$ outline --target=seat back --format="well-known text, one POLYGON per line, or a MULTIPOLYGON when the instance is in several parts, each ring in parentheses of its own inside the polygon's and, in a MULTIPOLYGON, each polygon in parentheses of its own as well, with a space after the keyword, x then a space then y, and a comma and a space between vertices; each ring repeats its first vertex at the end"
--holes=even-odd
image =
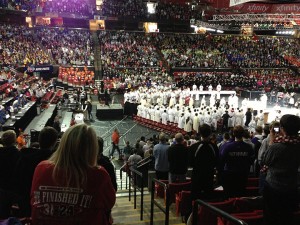
MULTIPOLYGON (((156 183, 155 184, 155 189, 156 197, 163 198, 164 198, 165 195, 164 188, 160 185, 156 183)), ((159 180, 162 182, 168 184, 168 180, 159 180)))
POLYGON ((170 199, 170 203, 175 203, 176 195, 178 193, 184 190, 186 191, 190 191, 191 189, 191 181, 187 181, 189 182, 179 183, 169 183, 169 189, 170 199))
MULTIPOLYGON (((263 215, 259 215, 254 213, 253 214, 249 213, 242 213, 240 214, 232 214, 233 217, 234 215, 234 217, 243 221, 249 225, 263 225, 263 215)), ((228 221, 226 225, 234 225, 233 223, 228 221)))
POLYGON ((238 213, 251 212, 255 210, 259 210, 263 208, 263 205, 262 198, 252 198, 242 197, 240 198, 235 198, 234 201, 234 208, 236 213, 238 213))
MULTIPOLYGON (((218 217, 215 213, 211 211, 211 210, 204 207, 200 207, 198 211, 198 225, 217 225, 218 221, 217 217, 218 217)), ((228 213, 232 213, 233 211, 233 207, 234 199, 230 199, 225 201, 219 202, 214 202, 208 203, 211 205, 224 211, 228 213)))
POLYGON ((176 194, 176 215, 178 216, 180 213, 182 217, 186 215, 192 211, 192 206, 191 191, 186 191, 184 190, 176 194))

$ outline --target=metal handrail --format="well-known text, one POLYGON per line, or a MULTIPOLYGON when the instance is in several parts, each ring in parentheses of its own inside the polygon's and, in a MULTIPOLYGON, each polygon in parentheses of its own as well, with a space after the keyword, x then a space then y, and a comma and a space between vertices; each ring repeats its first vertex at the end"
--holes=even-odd
POLYGON ((220 209, 213 206, 199 199, 196 199, 193 206, 193 218, 192 225, 197 225, 198 223, 198 207, 199 205, 207 208, 212 211, 218 215, 219 215, 233 223, 237 225, 249 225, 243 221, 236 218, 220 209))
POLYGON ((152 160, 152 156, 149 156, 145 158, 138 162, 137 164, 138 168, 142 163, 143 165, 145 161, 146 162, 150 160, 152 160))
MULTIPOLYGON (((143 173, 140 172, 133 168, 130 168, 130 170, 133 174, 133 178, 134 196, 134 209, 136 209, 136 192, 137 188, 139 190, 141 194, 140 211, 140 220, 143 220, 143 207, 144 201, 143 203, 144 195, 144 180, 143 173), (140 189, 137 185, 137 176, 141 177, 141 187, 140 189)), ((131 182, 129 185, 129 202, 131 199, 131 182)), ((130 182, 132 181, 131 177, 131 173, 129 173, 130 181, 130 182)))
POLYGON ((169 205, 170 199, 170 198, 168 186, 166 183, 164 183, 157 179, 153 178, 152 180, 151 195, 151 208, 150 221, 150 225, 153 225, 154 209, 154 203, 165 215, 165 225, 169 225, 169 209, 170 203, 169 205), (156 183, 163 187, 165 191, 166 195, 166 198, 165 207, 164 207, 158 202, 154 199, 155 186, 155 182, 156 183))
MULTIPOLYGON (((126 162, 119 170, 120 176, 120 183, 121 181, 120 187, 122 191, 123 187, 122 189, 123 182, 123 172, 127 172, 126 173, 128 172, 124 170, 125 166, 127 166, 126 162)), ((127 189, 128 183, 128 176, 126 176, 126 180, 124 181, 126 181, 125 185, 125 189, 127 189)))
POLYGON ((140 168, 152 162, 152 160, 149 156, 150 159, 146 161, 141 164, 138 165, 137 168, 140 168))

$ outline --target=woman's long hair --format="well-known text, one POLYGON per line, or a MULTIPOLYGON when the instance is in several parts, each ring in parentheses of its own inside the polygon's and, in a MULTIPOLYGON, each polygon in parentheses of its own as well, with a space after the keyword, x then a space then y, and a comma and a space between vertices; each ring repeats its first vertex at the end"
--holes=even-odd
POLYGON ((69 128, 63 135, 57 150, 53 154, 48 160, 54 164, 53 177, 54 181, 60 183, 59 180, 63 179, 63 183, 69 187, 72 185, 74 187, 82 187, 86 184, 87 178, 87 169, 97 166, 97 162, 98 146, 97 139, 95 131, 90 127, 84 124, 79 124, 69 128))

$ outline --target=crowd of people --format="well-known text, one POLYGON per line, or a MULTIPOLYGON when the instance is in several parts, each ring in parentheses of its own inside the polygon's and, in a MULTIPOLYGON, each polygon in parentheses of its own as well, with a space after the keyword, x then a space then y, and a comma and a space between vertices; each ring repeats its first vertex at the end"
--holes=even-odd
POLYGON ((25 26, 21 26, 8 24, 0 24, 0 66, 10 66, 15 67, 29 65, 33 64, 38 65, 51 63, 51 56, 46 52, 44 50, 37 42, 34 37, 34 32, 25 26))
POLYGON ((101 14, 104 16, 112 16, 116 17, 121 16, 126 16, 138 19, 142 18, 146 18, 147 14, 147 9, 146 2, 145 2, 141 0, 128 0, 130 1, 122 0, 123 1, 115 0, 104 0, 101 6, 101 14))
POLYGON ((176 83, 178 87, 191 87, 194 85, 198 86, 202 85, 206 90, 209 85, 215 87, 219 84, 226 90, 240 90, 244 89, 253 90, 257 90, 257 84, 255 78, 245 74, 235 74, 231 72, 177 72, 175 77, 176 83))
POLYGON ((1 0, 0 3, 0 7, 3 8, 7 8, 15 10, 18 10, 31 11, 36 9, 36 5, 34 1, 26 0, 1 0))
POLYGON ((70 67, 69 68, 65 67, 59 67, 58 76, 58 81, 62 82, 69 85, 70 86, 81 86, 90 85, 94 83, 94 72, 90 70, 89 71, 87 67, 82 68, 82 69, 70 67))
POLYGON ((161 51, 171 67, 187 67, 196 68, 200 67, 227 68, 231 66, 233 67, 254 68, 273 68, 286 67, 288 63, 283 56, 292 55, 299 59, 299 52, 295 51, 300 44, 294 39, 271 37, 256 37, 243 36, 211 35, 169 34, 156 34, 152 36, 153 40, 161 51))
POLYGON ((105 70, 109 68, 124 68, 131 67, 135 68, 150 67, 160 67, 160 58, 158 54, 155 46, 150 42, 149 38, 144 33, 128 32, 117 31, 113 32, 109 31, 101 31, 99 35, 99 40, 101 48, 101 58, 103 69, 105 70))
POLYGON ((192 200, 201 199, 209 202, 215 199, 222 199, 235 198, 247 195, 247 184, 249 176, 260 176, 259 192, 264 198, 262 205, 264 224, 271 225, 276 224, 293 224, 293 212, 297 211, 299 198, 297 191, 299 187, 298 170, 300 164, 298 147, 300 143, 299 135, 300 125, 299 116, 287 114, 272 123, 256 127, 255 131, 251 132, 242 125, 235 125, 230 132, 225 132, 222 137, 212 132, 211 126, 205 123, 199 126, 197 134, 187 135, 180 133, 169 136, 164 133, 147 139, 143 136, 132 145, 127 141, 123 151, 125 162, 131 167, 136 167, 142 159, 150 155, 154 160, 154 167, 157 179, 166 180, 170 183, 187 182, 188 168, 192 168, 191 177, 191 205, 185 205, 185 219, 189 217, 192 207, 192 200), (223 192, 213 191, 221 185, 223 192))
POLYGON ((214 36, 212 40, 216 47, 218 49, 225 53, 232 66, 235 66, 249 68, 253 67, 264 68, 274 68, 285 67, 289 64, 284 58, 285 55, 295 54, 299 55, 298 51, 296 54, 295 48, 299 47, 299 43, 297 40, 293 39, 277 37, 272 37, 256 36, 252 37, 246 36, 229 36, 214 36))
POLYGON ((90 32, 86 30, 78 30, 60 29, 38 28, 35 32, 41 43, 47 51, 48 53, 52 55, 54 60, 56 64, 67 66, 67 65, 86 66, 90 66, 94 65, 94 53, 92 47, 92 40, 90 32))
POLYGON ((192 68, 207 67, 220 68, 229 67, 229 63, 225 56, 223 52, 215 48, 215 46, 211 44, 211 40, 206 37, 208 36, 202 35, 180 34, 159 34, 161 33, 151 35, 151 39, 164 55, 164 58, 168 63, 170 67, 188 67, 192 68))
POLYGON ((43 12, 60 13, 69 13, 79 15, 94 15, 95 11, 95 4, 88 0, 84 1, 80 1, 72 0, 71 1, 67 0, 56 0, 52 1, 40 1, 41 5, 39 6, 41 7, 43 12))
POLYGON ((186 4, 170 2, 165 2, 159 1, 156 6, 155 10, 156 18, 162 20, 162 19, 167 20, 185 20, 196 19, 200 19, 202 16, 199 10, 194 10, 191 5, 192 4, 186 4))

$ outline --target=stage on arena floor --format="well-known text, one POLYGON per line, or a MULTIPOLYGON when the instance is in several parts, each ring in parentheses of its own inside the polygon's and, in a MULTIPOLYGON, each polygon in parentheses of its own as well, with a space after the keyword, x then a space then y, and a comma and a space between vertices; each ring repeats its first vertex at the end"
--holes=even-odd
POLYGON ((97 104, 97 110, 96 115, 99 120, 104 119, 122 119, 123 117, 123 108, 121 104, 110 104, 109 106, 101 104, 97 104))

